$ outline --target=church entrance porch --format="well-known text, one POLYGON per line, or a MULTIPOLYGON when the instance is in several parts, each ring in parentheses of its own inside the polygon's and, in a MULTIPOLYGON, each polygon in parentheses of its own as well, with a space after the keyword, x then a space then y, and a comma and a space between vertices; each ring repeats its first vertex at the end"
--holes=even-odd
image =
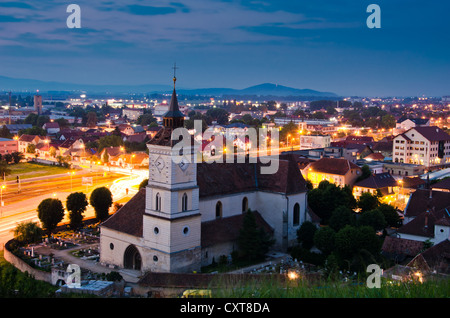
POLYGON ((124 253, 124 268, 126 269, 141 270, 142 263, 142 259, 140 254, 136 247, 133 245, 129 245, 126 249, 124 253))

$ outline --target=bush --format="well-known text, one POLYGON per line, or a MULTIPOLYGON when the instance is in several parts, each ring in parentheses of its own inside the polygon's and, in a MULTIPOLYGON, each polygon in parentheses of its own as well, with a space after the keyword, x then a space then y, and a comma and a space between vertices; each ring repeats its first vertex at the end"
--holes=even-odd
POLYGON ((297 240, 302 246, 302 247, 306 249, 310 249, 314 244, 314 237, 315 233, 317 230, 317 228, 313 223, 309 221, 305 221, 300 227, 297 231, 297 240))

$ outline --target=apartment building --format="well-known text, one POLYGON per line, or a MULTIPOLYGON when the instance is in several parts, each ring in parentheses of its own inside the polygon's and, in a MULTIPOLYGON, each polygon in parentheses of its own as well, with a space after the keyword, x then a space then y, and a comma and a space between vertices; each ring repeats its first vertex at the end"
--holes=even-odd
POLYGON ((438 166, 450 163, 450 135, 438 127, 436 126, 422 126, 412 128, 394 137, 393 144, 393 162, 419 164, 428 167, 438 166))

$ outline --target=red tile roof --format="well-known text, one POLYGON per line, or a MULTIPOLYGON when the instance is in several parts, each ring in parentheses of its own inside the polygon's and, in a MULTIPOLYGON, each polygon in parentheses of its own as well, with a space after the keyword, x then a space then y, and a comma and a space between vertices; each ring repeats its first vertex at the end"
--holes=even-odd
POLYGON ((397 181, 390 175, 391 174, 387 172, 385 173, 378 173, 380 174, 371 175, 367 178, 358 182, 353 186, 357 187, 361 187, 375 189, 380 189, 382 188, 398 186, 397 181))
POLYGON ((432 189, 439 189, 446 190, 450 190, 450 178, 446 178, 432 185, 431 186, 432 189))
POLYGON ((409 222, 398 229, 398 233, 408 234, 413 235, 421 236, 430 238, 435 236, 435 224, 443 225, 447 226, 449 222, 450 216, 448 216, 446 210, 450 212, 450 201, 448 201, 444 204, 448 205, 445 208, 438 210, 426 212, 426 211, 417 216, 409 222))
POLYGON ((450 203, 450 192, 447 192, 432 190, 430 199, 430 190, 426 189, 417 189, 410 197, 410 198, 404 212, 405 217, 414 217, 419 215, 427 210, 428 207, 433 208, 437 211, 447 207, 450 203))
POLYGON ((440 128, 436 126, 418 126, 420 127, 415 127, 411 129, 416 131, 424 137, 430 141, 450 141, 450 135, 448 134, 440 128))
POLYGON ((318 159, 318 161, 311 163, 310 167, 312 171, 340 175, 345 175, 348 171, 352 169, 356 169, 360 170, 362 169, 355 164, 346 159, 336 158, 325 158, 318 159))

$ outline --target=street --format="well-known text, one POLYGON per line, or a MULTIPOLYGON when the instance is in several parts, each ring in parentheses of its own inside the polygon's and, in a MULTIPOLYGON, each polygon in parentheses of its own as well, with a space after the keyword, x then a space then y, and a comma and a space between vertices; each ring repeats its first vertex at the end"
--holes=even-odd
MULTIPOLYGON (((95 171, 79 170, 73 175, 59 175, 27 179, 20 183, 20 193, 19 186, 16 182, 8 182, 1 194, 4 206, 0 206, 0 249, 3 249, 4 244, 13 237, 12 231, 18 223, 31 221, 40 223, 37 214, 37 207, 41 201, 47 198, 56 198, 62 201, 64 207, 68 194, 75 192, 82 192, 87 195, 88 201, 91 192, 98 187, 104 186, 109 188, 113 196, 113 201, 125 202, 137 192, 137 185, 139 185, 145 175, 143 171, 137 170, 132 171, 123 169, 116 169, 119 171, 104 171, 99 169, 95 171), (92 185, 87 185, 83 184, 83 177, 92 178, 92 185)), ((93 208, 89 205, 83 217, 90 217, 95 215, 93 208)), ((62 222, 68 222, 67 211, 62 222)), ((149 170, 144 170, 147 174, 149 170)))

